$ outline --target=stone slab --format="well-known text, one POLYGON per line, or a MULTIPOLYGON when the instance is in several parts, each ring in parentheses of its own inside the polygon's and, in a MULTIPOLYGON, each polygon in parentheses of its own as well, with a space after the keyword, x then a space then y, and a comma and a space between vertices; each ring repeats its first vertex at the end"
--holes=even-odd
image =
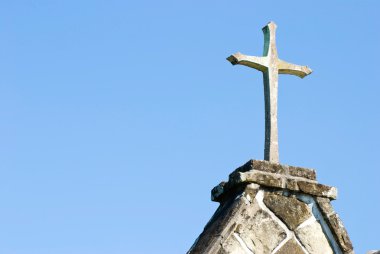
POLYGON ((329 186, 317 183, 310 182, 306 181, 297 181, 297 184, 299 188, 299 190, 305 193, 317 196, 326 197, 332 199, 336 199, 337 197, 337 189, 334 187, 329 186))
POLYGON ((251 214, 248 210, 245 218, 244 223, 239 226, 237 232, 240 236, 249 249, 254 253, 258 253, 269 254, 286 238, 286 233, 284 229, 274 220, 271 217, 268 213, 262 210, 258 210, 255 214, 251 214), (270 235, 270 237, 267 236, 270 235))
POLYGON ((316 200, 319 207, 325 220, 327 221, 330 227, 334 233, 334 236, 339 245, 345 254, 353 253, 353 246, 346 230, 341 220, 334 210, 329 199, 320 197, 317 197, 316 200))
MULTIPOLYGON (((309 180, 296 177, 285 176, 280 174, 271 173, 254 170, 253 171, 241 172, 236 172, 230 175, 228 184, 226 185, 230 188, 235 185, 246 183, 256 183, 268 187, 287 189, 294 191, 298 191, 315 196, 324 197, 331 199, 337 199, 337 189, 333 187, 317 183, 317 182, 309 180)), ((224 192, 228 189, 224 188, 224 192)))
POLYGON ((282 176, 278 174, 268 173, 257 171, 249 171, 244 173, 238 172, 233 175, 232 176, 231 174, 230 181, 233 185, 237 184, 246 183, 251 183, 251 182, 259 184, 264 186, 271 187, 281 188, 283 185, 283 178, 282 176))
POLYGON ((328 222, 333 230, 334 231, 334 235, 337 241, 342 249, 344 253, 349 253, 353 250, 353 246, 346 230, 343 224, 343 223, 339 217, 338 214, 334 213, 334 214, 328 217, 328 222))
POLYGON ((331 204, 330 199, 326 198, 318 197, 316 199, 317 203, 320 208, 325 219, 328 220, 328 217, 335 213, 335 212, 331 204))
POLYGON ((290 230, 294 230, 302 223, 308 219, 312 216, 310 209, 306 204, 300 201, 295 197, 288 197, 268 192, 266 192, 264 196, 264 202, 267 207, 278 217, 285 223, 290 230))
POLYGON ((260 160, 250 160, 242 166, 236 169, 232 174, 238 172, 245 172, 254 170, 266 172, 292 176, 305 178, 311 180, 316 180, 316 171, 313 169, 284 165, 276 163, 272 163, 268 161, 260 160))
POLYGON ((305 178, 311 180, 316 180, 316 172, 314 169, 302 168, 303 167, 288 166, 288 174, 292 176, 305 178))

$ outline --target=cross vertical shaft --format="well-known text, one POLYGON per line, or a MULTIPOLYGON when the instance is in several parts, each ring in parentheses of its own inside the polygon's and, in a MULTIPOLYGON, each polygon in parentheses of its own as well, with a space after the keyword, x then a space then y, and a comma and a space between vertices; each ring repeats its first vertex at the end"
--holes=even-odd
POLYGON ((258 70, 263 72, 265 106, 265 140, 264 159, 271 162, 278 163, 279 161, 278 134, 277 113, 278 89, 278 74, 289 74, 298 76, 302 78, 308 75, 313 71, 306 66, 301 66, 289 63, 279 59, 278 57, 276 45, 276 26, 274 22, 270 22, 263 28, 264 38, 264 48, 263 57, 249 56, 237 53, 227 58, 233 65, 238 64, 244 65, 258 70))
POLYGON ((267 71, 263 72, 264 87, 265 109, 265 137, 264 160, 275 162, 279 162, 278 132, 277 114, 278 82, 278 68, 277 64, 274 64, 278 58, 275 39, 275 31, 276 27, 273 22, 263 28, 264 38, 264 49, 263 56, 269 58, 269 63, 267 69, 267 71))

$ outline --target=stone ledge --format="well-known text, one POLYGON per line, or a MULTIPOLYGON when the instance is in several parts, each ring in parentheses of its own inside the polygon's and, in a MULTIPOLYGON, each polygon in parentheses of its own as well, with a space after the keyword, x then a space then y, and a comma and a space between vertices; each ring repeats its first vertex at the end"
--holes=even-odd
POLYGON ((322 197, 332 199, 337 199, 337 188, 317 183, 315 170, 271 163, 267 161, 250 160, 250 161, 238 168, 229 175, 229 182, 222 182, 211 190, 211 197, 212 201, 222 202, 226 197, 228 193, 232 194, 237 187, 250 183, 255 183, 267 187, 269 187, 290 190, 291 191, 300 192, 318 197, 322 197))
POLYGON ((291 176, 305 178, 311 180, 316 180, 316 171, 313 169, 311 169, 300 167, 291 166, 278 164, 276 163, 272 163, 268 161, 258 160, 250 160, 242 166, 236 169, 232 174, 236 173, 237 172, 245 172, 254 170, 266 172, 270 173, 274 173, 291 176))
POLYGON ((217 186, 212 189, 212 201, 221 201, 226 193, 238 186, 247 183, 255 183, 267 187, 277 188, 282 189, 286 189, 292 191, 300 192, 308 194, 319 197, 323 197, 331 199, 337 199, 337 188, 329 186, 320 184, 314 181, 308 180, 303 178, 295 177, 291 177, 283 175, 277 174, 258 171, 254 170, 255 171, 244 172, 246 173, 238 172, 230 175, 230 178, 228 182, 222 182, 217 186))

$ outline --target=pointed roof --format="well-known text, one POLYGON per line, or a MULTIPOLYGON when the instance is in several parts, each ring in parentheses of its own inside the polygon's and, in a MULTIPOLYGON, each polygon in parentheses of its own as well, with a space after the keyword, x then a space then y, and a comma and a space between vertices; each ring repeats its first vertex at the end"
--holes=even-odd
POLYGON ((212 190, 212 200, 221 204, 194 244, 188 252, 189 254, 204 253, 296 253, 353 253, 353 248, 346 230, 340 218, 333 208, 330 201, 337 198, 337 188, 317 183, 315 170, 272 163, 265 161, 251 160, 231 173, 227 182, 222 182, 212 190))

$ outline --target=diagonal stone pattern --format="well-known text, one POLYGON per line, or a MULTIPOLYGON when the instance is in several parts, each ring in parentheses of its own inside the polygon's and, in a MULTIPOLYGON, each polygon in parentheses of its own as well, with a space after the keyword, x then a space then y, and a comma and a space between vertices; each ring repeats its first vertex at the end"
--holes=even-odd
POLYGON ((306 204, 300 201, 294 196, 288 197, 270 192, 266 192, 263 200, 266 206, 276 214, 276 216, 280 218, 287 226, 291 230, 296 229, 301 223, 305 221, 312 216, 310 209, 306 204))
POLYGON ((353 248, 347 233, 341 221, 330 204, 331 199, 336 199, 336 188, 317 183, 315 171, 303 168, 299 168, 261 161, 251 161, 232 172, 228 182, 224 182, 212 190, 212 199, 219 202, 220 206, 197 240, 187 254, 225 254, 229 253, 269 254, 353 254, 353 248))

